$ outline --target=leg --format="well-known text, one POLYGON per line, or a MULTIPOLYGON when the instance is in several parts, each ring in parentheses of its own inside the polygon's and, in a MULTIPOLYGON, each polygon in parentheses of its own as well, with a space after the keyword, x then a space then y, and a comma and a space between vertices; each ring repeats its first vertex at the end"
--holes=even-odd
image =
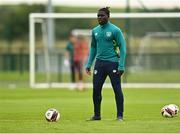
POLYGON ((78 73, 78 65, 77 61, 74 61, 74 74, 75 78, 74 76, 75 80, 75 83, 78 82, 78 75, 77 77, 78 73))
POLYGON ((78 71, 79 75, 78 73, 79 79, 81 81, 83 81, 83 68, 82 61, 78 61, 78 71))
POLYGON ((77 80, 78 84, 78 88, 79 90, 83 90, 84 86, 83 85, 83 66, 82 61, 79 61, 77 62, 78 66, 77 64, 78 69, 77 67, 78 75, 78 82, 77 80))
POLYGON ((75 81, 75 72, 74 63, 72 63, 71 66, 71 82, 74 83, 75 81))
POLYGON ((118 64, 114 63, 113 62, 111 66, 108 70, 108 74, 110 78, 114 93, 115 93, 115 97, 117 110, 117 117, 119 116, 123 117, 124 105, 124 98, 121 86, 121 79, 119 75, 118 73, 117 75, 117 72, 118 64))
POLYGON ((104 70, 103 67, 100 66, 101 63, 100 63, 96 61, 96 63, 93 74, 93 95, 94 111, 94 116, 98 116, 99 117, 101 116, 100 112, 101 110, 101 106, 102 94, 101 96, 102 87, 107 75, 104 70))

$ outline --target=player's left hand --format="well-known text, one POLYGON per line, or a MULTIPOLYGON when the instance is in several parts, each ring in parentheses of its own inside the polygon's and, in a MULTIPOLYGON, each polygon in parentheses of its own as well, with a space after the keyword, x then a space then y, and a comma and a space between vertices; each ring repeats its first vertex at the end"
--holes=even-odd
POLYGON ((68 59, 65 59, 64 61, 64 65, 67 66, 71 65, 70 64, 68 59))
POLYGON ((117 74, 121 75, 119 76, 121 77, 123 75, 124 71, 122 70, 118 70, 117 74))
POLYGON ((86 68, 86 73, 89 75, 91 75, 91 71, 90 68, 86 68))

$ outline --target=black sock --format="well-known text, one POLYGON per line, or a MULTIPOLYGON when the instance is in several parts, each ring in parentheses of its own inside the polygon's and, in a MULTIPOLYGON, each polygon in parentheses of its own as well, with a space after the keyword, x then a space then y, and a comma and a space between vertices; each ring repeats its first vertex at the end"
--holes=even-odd
POLYGON ((123 113, 121 112, 119 113, 118 113, 117 117, 119 117, 119 116, 123 117, 123 113))

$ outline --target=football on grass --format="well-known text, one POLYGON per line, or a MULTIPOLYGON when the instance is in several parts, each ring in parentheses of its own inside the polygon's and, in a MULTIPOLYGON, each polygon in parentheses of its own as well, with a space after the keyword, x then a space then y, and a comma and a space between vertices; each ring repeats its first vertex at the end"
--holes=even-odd
POLYGON ((176 105, 174 104, 170 104, 165 106, 161 109, 161 112, 162 116, 167 117, 172 117, 177 116, 179 111, 179 107, 176 105))
POLYGON ((60 119, 60 115, 59 111, 53 108, 49 109, 48 109, 45 114, 45 117, 48 122, 56 122, 60 119))

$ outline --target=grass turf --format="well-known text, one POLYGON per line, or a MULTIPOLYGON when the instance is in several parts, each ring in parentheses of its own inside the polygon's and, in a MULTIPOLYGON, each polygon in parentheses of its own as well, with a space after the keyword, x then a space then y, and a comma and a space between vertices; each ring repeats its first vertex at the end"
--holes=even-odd
POLYGON ((132 89, 124 89, 125 105, 124 122, 115 121, 116 114, 114 97, 112 89, 103 89, 102 112, 102 120, 94 122, 87 122, 86 119, 91 117, 93 110, 92 99, 91 97, 92 93, 91 89, 83 92, 65 90, 49 89, 44 90, 22 89, 0 89, 0 133, 21 133, 19 132, 28 133, 36 132, 41 133, 57 133, 55 132, 64 133, 69 133, 74 132, 79 133, 83 132, 84 133, 105 133, 121 133, 130 132, 137 133, 150 133, 154 132, 159 133, 173 133, 180 132, 180 117, 170 118, 166 118, 162 117, 160 113, 160 109, 165 105, 170 103, 174 103, 180 106, 180 89, 148 89, 144 90, 132 89), (59 122, 54 123, 50 123, 45 120, 44 115, 47 109, 52 107, 58 109, 61 114, 61 118, 59 122))
MULTIPOLYGON (((152 71, 144 71, 131 72, 129 73, 127 72, 123 75, 125 76, 126 74, 126 82, 135 83, 179 83, 180 79, 180 70, 154 70, 152 71)), ((0 72, 0 86, 4 84, 2 83, 16 83, 14 84, 23 83, 27 85, 28 85, 29 79, 29 72, 25 72, 21 73, 17 71, 13 72, 0 72)), ((51 81, 58 82, 70 82, 70 75, 69 73, 65 73, 61 74, 55 73, 56 74, 51 74, 51 81)), ((45 82, 46 80, 46 74, 44 73, 36 73, 36 81, 39 82, 45 82)), ((87 74, 84 74, 84 81, 88 82, 92 82, 92 77, 87 77, 87 74)), ((106 80, 109 81, 109 79, 106 80)), ((123 78, 125 78, 124 76, 123 78)))

